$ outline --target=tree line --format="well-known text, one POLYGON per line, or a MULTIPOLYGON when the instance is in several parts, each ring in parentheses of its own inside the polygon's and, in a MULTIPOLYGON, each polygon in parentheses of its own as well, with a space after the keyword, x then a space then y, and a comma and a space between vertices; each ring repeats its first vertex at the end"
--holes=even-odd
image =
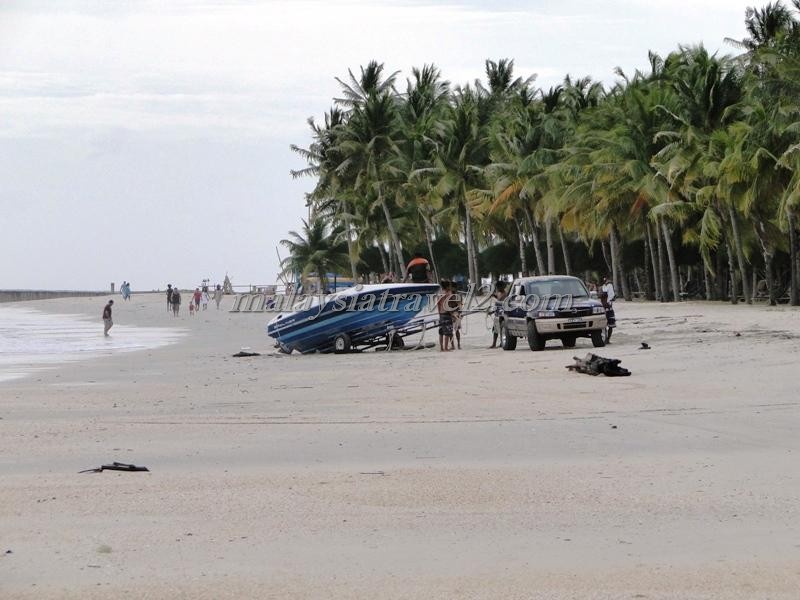
POLYGON ((321 121, 310 118, 311 143, 291 146, 308 164, 291 175, 313 177, 314 189, 307 197, 308 219, 282 243, 290 249, 283 268, 292 273, 350 273, 354 277, 373 271, 403 273, 410 254, 419 249, 430 257, 436 277, 463 273, 472 283, 489 273, 609 273, 626 299, 636 295, 664 301, 690 297, 752 301, 755 296, 798 305, 798 218, 800 199, 800 0, 788 7, 779 1, 745 11, 746 39, 728 40, 736 51, 729 55, 710 54, 703 46, 681 46, 664 57, 649 52, 649 69, 628 74, 617 68, 618 82, 608 88, 589 78, 566 77, 559 86, 537 89, 534 76, 517 77, 512 59, 486 60, 486 81, 453 86, 432 63, 413 69, 405 82, 374 60, 339 81, 341 91, 321 121))

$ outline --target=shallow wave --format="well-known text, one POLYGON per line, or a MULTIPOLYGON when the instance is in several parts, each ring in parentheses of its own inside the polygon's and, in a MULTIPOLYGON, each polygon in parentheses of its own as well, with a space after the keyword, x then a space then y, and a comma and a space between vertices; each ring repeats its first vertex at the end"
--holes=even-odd
POLYGON ((157 348, 174 342, 184 334, 179 329, 114 325, 111 336, 105 338, 102 333, 102 322, 91 320, 83 315, 46 313, 26 308, 0 307, 0 382, 22 378, 43 367, 118 353, 157 348))

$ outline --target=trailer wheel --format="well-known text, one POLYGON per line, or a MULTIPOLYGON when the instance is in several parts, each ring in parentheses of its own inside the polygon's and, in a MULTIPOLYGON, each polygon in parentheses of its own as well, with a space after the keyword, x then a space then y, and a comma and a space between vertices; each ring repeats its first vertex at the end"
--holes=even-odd
POLYGON ((351 350, 351 341, 349 336, 345 333, 341 333, 336 336, 334 340, 334 352, 338 354, 346 353, 351 350))

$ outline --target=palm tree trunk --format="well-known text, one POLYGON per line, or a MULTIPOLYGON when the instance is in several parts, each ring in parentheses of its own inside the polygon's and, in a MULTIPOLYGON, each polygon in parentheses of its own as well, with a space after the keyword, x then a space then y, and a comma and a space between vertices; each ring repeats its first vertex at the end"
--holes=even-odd
POLYGON ((472 231, 473 262, 473 269, 475 273, 476 281, 476 286, 480 285, 479 257, 479 252, 474 229, 472 231))
POLYGON ((729 240, 727 244, 728 261, 730 284, 730 300, 732 304, 738 304, 738 292, 736 280, 736 270, 734 260, 734 251, 729 240))
POLYGON ((350 261, 351 272, 354 282, 356 282, 358 275, 356 258, 354 254, 353 243, 351 236, 352 225, 347 202, 343 200, 342 206, 345 214, 345 234, 347 239, 348 253, 350 261))
MULTIPOLYGON (((652 293, 653 289, 650 275, 651 271, 650 258, 650 247, 649 236, 645 235, 643 242, 644 246, 643 259, 643 265, 645 282, 644 293, 644 297, 649 300, 653 299, 652 293)), ((645 217, 643 224, 647 227, 647 221, 645 217)))
POLYGON ((661 219, 661 226, 666 248, 669 265, 672 290, 673 292, 673 298, 676 302, 680 300, 680 292, 678 276, 677 265, 675 260, 674 251, 672 246, 671 233, 665 220, 661 219))
POLYGON ((774 251, 768 247, 763 251, 765 266, 765 277, 768 290, 769 306, 777 306, 777 299, 775 295, 775 291, 773 266, 774 251))
MULTIPOLYGON (((771 306, 777 305, 777 300, 775 296, 774 275, 773 270, 774 248, 767 238, 766 229, 763 222, 759 220, 752 224, 762 249, 762 256, 764 261, 765 275, 769 304, 771 306)), ((755 275, 756 271, 754 267, 753 272, 754 276, 753 295, 757 294, 757 279, 755 275)))
POLYGON ((796 306, 800 305, 800 283, 797 278, 800 274, 798 267, 798 240, 797 231, 795 225, 795 215, 791 210, 787 210, 787 214, 789 235, 790 276, 790 302, 792 306, 796 306))
POLYGON ((538 271, 538 275, 541 275, 545 273, 545 269, 543 257, 541 252, 540 243, 538 232, 538 228, 532 217, 530 208, 526 205, 524 210, 531 234, 531 238, 534 250, 538 271))
POLYGON ((722 250, 722 247, 718 247, 715 254, 716 270, 716 276, 714 279, 714 287, 715 295, 714 299, 718 300, 722 300, 726 298, 726 280, 724 270, 725 272, 725 261, 722 250))
POLYGON ((665 255, 663 237, 661 234, 661 219, 657 215, 655 224, 656 230, 658 262, 658 275, 660 282, 661 293, 660 300, 662 302, 669 302, 669 285, 666 270, 666 259, 665 255))
POLYGON ((387 223, 387 227, 390 234, 392 246, 393 246, 399 268, 404 279, 406 275, 406 269, 403 257, 402 248, 399 237, 395 228, 389 209, 382 192, 379 192, 379 198, 385 217, 387 223))
MULTIPOLYGON (((612 255, 605 240, 601 240, 601 250, 606 266, 607 273, 611 274, 613 280, 614 274, 613 267, 610 256, 612 255)), ((602 280, 602 276, 600 279, 602 280)))
POLYGON ((649 220, 645 219, 646 240, 649 251, 649 257, 645 256, 645 263, 649 259, 652 266, 653 287, 655 294, 654 298, 658 301, 661 297, 661 290, 656 251, 654 247, 649 220))
POLYGON ((467 252, 468 270, 470 282, 471 283, 476 286, 478 285, 477 279, 477 275, 475 271, 475 265, 473 257, 474 251, 472 231, 472 222, 470 212, 464 199, 465 219, 465 240, 467 248, 467 252))
POLYGON ((571 275, 571 264, 569 254, 569 250, 565 241, 562 229, 559 224, 558 229, 559 238, 563 256, 565 271, 565 275, 571 275))
POLYGON ((436 263, 434 254, 434 250, 432 245, 431 228, 428 219, 423 214, 424 227, 425 233, 432 269, 433 280, 437 282, 439 281, 438 269, 436 263))
MULTIPOLYGON (((627 279, 624 268, 621 237, 615 224, 612 224, 610 234, 611 240, 612 256, 616 253, 614 262, 617 274, 617 278, 621 287, 622 295, 626 301, 631 301, 631 295, 627 279)), ((621 289, 616 287, 616 280, 615 283, 615 289, 621 289)))
POLYGON ((547 274, 550 275, 555 274, 555 262, 554 243, 552 233, 552 222, 549 217, 545 219, 545 227, 547 250, 547 274))
POLYGON ((706 300, 711 301, 713 297, 712 287, 710 277, 713 273, 710 266, 708 257, 705 255, 702 256, 703 262, 703 268, 705 291, 706 300))
POLYGON ((743 250, 742 240, 738 225, 738 220, 732 203, 728 202, 728 210, 732 228, 733 238, 737 260, 741 276, 743 294, 746 302, 751 305, 752 299, 750 287, 747 276, 747 270, 743 250))
POLYGON ((525 253, 525 247, 523 231, 521 226, 519 220, 515 220, 516 225, 518 234, 518 246, 522 276, 527 276, 527 265, 525 253))
POLYGON ((382 264, 384 273, 388 273, 391 269, 384 249, 382 243, 376 240, 376 245, 378 249, 382 264))

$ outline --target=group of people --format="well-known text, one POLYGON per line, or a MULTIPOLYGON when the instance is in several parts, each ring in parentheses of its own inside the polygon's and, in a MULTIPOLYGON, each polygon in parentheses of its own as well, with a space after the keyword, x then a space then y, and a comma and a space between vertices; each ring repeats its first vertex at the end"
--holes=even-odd
POLYGON ((130 282, 124 281, 120 288, 120 292, 122 299, 126 301, 130 300, 131 293, 131 289, 130 282))
MULTIPOLYGON (((207 310, 209 302, 212 298, 215 303, 218 310, 224 295, 223 288, 218 284, 210 297, 208 285, 203 284, 202 288, 197 287, 191 295, 189 302, 189 313, 191 317, 201 310, 207 310)), ((173 316, 179 316, 182 299, 180 291, 177 287, 173 287, 172 284, 168 284, 166 292, 167 300, 167 310, 172 312, 173 316)))

